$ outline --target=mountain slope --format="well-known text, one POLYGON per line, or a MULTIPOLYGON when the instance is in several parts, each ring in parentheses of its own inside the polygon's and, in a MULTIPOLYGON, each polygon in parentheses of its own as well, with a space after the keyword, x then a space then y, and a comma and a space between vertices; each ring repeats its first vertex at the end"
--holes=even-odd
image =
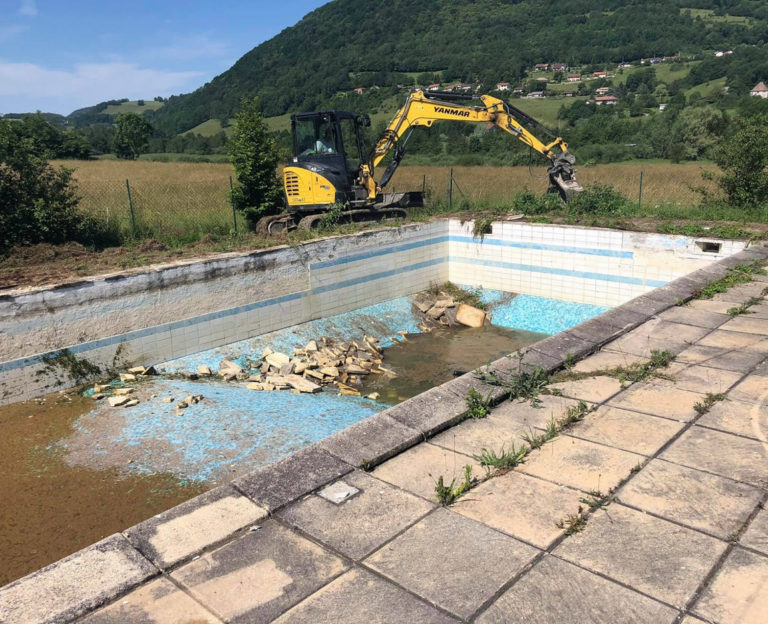
POLYGON ((291 110, 318 108, 337 92, 368 84, 394 84, 406 77, 398 72, 442 72, 443 78, 479 81, 489 85, 499 80, 517 80, 525 67, 536 62, 605 63, 651 56, 734 47, 738 44, 757 44, 768 37, 768 13, 761 2, 746 0, 441 0, 335 0, 305 16, 300 22, 247 53, 231 68, 191 94, 170 98, 165 106, 152 115, 157 126, 168 132, 183 132, 209 119, 229 119, 245 95, 259 95, 265 116, 279 115, 291 110), (745 14, 745 19, 720 19, 712 10, 745 14))

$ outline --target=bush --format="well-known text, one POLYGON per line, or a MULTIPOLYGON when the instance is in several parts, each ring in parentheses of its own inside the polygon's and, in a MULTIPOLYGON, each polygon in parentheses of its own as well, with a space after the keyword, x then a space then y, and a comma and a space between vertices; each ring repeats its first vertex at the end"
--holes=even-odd
POLYGON ((754 208, 768 204, 768 115, 764 114, 737 120, 736 132, 713 150, 713 158, 724 173, 716 180, 724 192, 729 203, 736 206, 747 208, 754 208))
POLYGON ((567 205, 568 213, 572 215, 617 216, 627 213, 629 206, 629 200, 622 195, 611 186, 596 184, 576 195, 567 205))
POLYGON ((546 214, 560 210, 562 206, 558 195, 553 194, 537 195, 528 190, 516 193, 513 197, 511 211, 515 213, 520 213, 528 215, 546 214))

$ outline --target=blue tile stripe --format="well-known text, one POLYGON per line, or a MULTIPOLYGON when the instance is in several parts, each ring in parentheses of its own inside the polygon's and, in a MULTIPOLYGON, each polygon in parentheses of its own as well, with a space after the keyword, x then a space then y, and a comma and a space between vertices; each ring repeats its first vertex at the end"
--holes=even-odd
POLYGON ((441 257, 395 269, 367 275, 356 278, 319 287, 313 289, 313 294, 319 294, 371 281, 388 277, 437 265, 448 261, 448 257, 441 257))
POLYGON ((516 242, 506 241, 497 239, 485 238, 480 241, 471 237, 465 236, 450 236, 451 242, 470 243, 504 247, 525 249, 551 251, 565 253, 570 253, 610 257, 627 258, 633 258, 633 252, 595 248, 586 248, 538 243, 516 242))
POLYGON ((408 243, 401 244, 378 249, 331 260, 315 263, 310 265, 310 270, 317 270, 341 265, 399 252, 406 251, 436 244, 448 242, 450 237, 445 235, 408 243))
POLYGON ((451 257, 451 262, 501 268, 505 269, 531 272, 538 273, 545 273, 580 278, 592 279, 613 282, 656 287, 664 286, 669 282, 656 280, 644 280, 639 278, 610 274, 596 273, 555 268, 487 260, 468 258, 461 258, 451 257))

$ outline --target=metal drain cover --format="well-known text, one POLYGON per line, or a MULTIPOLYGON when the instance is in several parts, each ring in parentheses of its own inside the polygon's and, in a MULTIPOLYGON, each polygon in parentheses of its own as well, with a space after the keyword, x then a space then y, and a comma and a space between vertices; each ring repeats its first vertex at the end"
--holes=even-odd
POLYGON ((332 503, 338 505, 359 493, 360 490, 340 480, 324 488, 318 492, 318 495, 332 503))

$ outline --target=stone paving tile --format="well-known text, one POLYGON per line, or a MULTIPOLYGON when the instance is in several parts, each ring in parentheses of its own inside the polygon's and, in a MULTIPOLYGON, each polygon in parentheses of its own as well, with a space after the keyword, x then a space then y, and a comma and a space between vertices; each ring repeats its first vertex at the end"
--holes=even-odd
POLYGON ((726 313, 719 313, 687 306, 675 306, 663 312, 658 317, 665 321, 674 322, 702 327, 711 329, 717 327, 731 319, 730 315, 726 313))
POLYGON ((583 494, 575 490, 554 484, 515 471, 511 471, 506 474, 494 477, 473 489, 452 506, 455 512, 476 520, 541 548, 546 548, 558 537, 562 534, 562 530, 555 525, 568 514, 577 513, 583 494))
POLYGON ((768 304, 764 303, 756 305, 750 307, 748 317, 754 319, 768 319, 768 304))
POLYGON ((598 376, 575 381, 570 381, 550 384, 548 387, 549 391, 555 389, 560 391, 563 396, 597 403, 601 403, 621 390, 622 386, 618 379, 606 376, 598 376))
POLYGON ((529 402, 507 401, 498 406, 485 418, 468 420, 432 438, 430 443, 471 456, 480 454, 484 448, 498 451, 502 446, 509 449, 512 444, 519 446, 522 442, 522 436, 536 429, 545 429, 550 420, 562 417, 570 406, 577 405, 578 401, 561 397, 544 395, 540 397, 541 403, 540 407, 532 407, 529 402))
POLYGON ((346 563, 322 548, 272 521, 267 521, 260 529, 217 550, 206 554, 173 572, 171 576, 201 602, 228 622, 239 623, 268 622, 315 591, 347 568, 346 563))
POLYGON ((115 603, 78 621, 79 624, 177 624, 181 622, 199 624, 221 624, 221 621, 167 579, 160 578, 135 590, 115 603))
POLYGON ((754 318, 750 315, 739 315, 726 323, 719 329, 730 331, 744 332, 766 336, 768 333, 768 322, 764 319, 754 318))
POLYGON ((757 439, 768 436, 768 405, 755 404, 734 400, 728 398, 715 404, 697 421, 697 425, 704 426, 757 439))
POLYGON ((684 427, 683 423, 663 418, 607 406, 602 406, 597 411, 587 415, 584 420, 569 430, 569 435, 636 453, 649 456, 654 454, 684 427))
POLYGON ((648 361, 648 358, 631 354, 606 351, 600 351, 576 363, 572 370, 577 373, 592 372, 600 370, 629 366, 635 363, 644 363, 648 361))
POLYGON ((725 539, 740 530, 762 497, 762 491, 754 487, 700 471, 653 459, 625 486, 620 495, 621 502, 725 539))
POLYGON ((553 556, 546 556, 487 609, 477 620, 478 624, 652 624, 673 623, 678 612, 649 598, 553 556))
POLYGON ((340 504, 336 504, 316 494, 312 494, 281 510, 278 515, 286 521, 319 541, 356 560, 361 559, 436 506, 430 503, 361 472, 356 472, 342 478, 341 483, 357 488, 360 492, 340 504))
POLYGON ((554 554, 594 571, 598 572, 679 608, 684 606, 711 568, 726 549, 726 543, 697 532, 615 503, 591 516, 583 532, 572 535, 554 550, 554 554))
POLYGON ((743 332, 729 331, 717 329, 710 334, 699 340, 697 345, 715 347, 730 350, 738 349, 753 348, 765 338, 761 335, 751 334, 743 332))
POLYGON ((681 620, 680 624, 707 624, 707 622, 698 618, 688 615, 687 615, 681 620))
POLYGON ((446 509, 438 509, 370 557, 366 563, 408 590, 460 617, 468 618, 533 559, 538 551, 532 547, 481 524, 446 509))
POLYGON ((654 380, 654 383, 659 383, 663 385, 672 385, 680 389, 694 392, 719 394, 726 391, 742 377, 742 373, 715 368, 704 365, 694 365, 674 362, 665 369, 664 373, 673 376, 674 380, 664 384, 662 380, 654 380))
POLYGON ((740 543, 746 546, 754 549, 768 556, 768 509, 763 508, 757 514, 743 535, 741 536, 740 543))
POLYGON ((709 299, 691 300, 684 308, 692 308, 698 310, 702 310, 713 313, 727 314, 728 309, 734 307, 734 302, 718 301, 709 299))
POLYGON ((50 565, 32 574, 0 588, 0 622, 11 624, 41 624, 51 622, 66 622, 96 607, 154 575, 159 571, 137 552, 122 535, 116 534, 50 565))
POLYGON ((605 349, 613 352, 626 353, 648 357, 652 350, 666 350, 681 351, 686 344, 695 343, 708 333, 709 329, 678 323, 666 322, 659 319, 652 319, 626 335, 608 344, 605 349))
POLYGON ((739 303, 743 302, 753 297, 758 297, 762 295, 765 284, 759 281, 743 284, 730 288, 724 293, 718 293, 714 295, 713 300, 718 301, 733 301, 739 303))
POLYGON ((224 486, 213 490, 175 507, 144 522, 126 531, 126 537, 146 556, 161 568, 167 568, 213 544, 222 540, 246 526, 263 520, 268 515, 266 511, 228 486, 224 486))
POLYGON ((275 624, 318 624, 322 623, 345 624, 394 624, 398 623, 419 624, 449 624, 457 622, 455 619, 422 602, 410 594, 367 571, 362 569, 353 569, 321 589, 306 600, 275 621, 275 624))
POLYGON ((696 614, 720 624, 765 624, 768 620, 768 558, 745 551, 737 547, 730 554, 710 586, 705 591, 693 609, 696 614))
POLYGON ((634 410, 654 415, 682 421, 688 421, 696 415, 693 405, 704 398, 703 394, 680 389, 673 386, 655 383, 639 383, 634 385, 609 401, 607 405, 634 410))
POLYGON ((749 483, 761 487, 768 487, 768 448, 761 442, 697 426, 693 426, 661 454, 660 458, 683 465, 703 470, 749 483))
POLYGON ((734 371, 745 373, 749 371, 765 359, 765 354, 741 349, 735 350, 728 350, 720 348, 696 345, 681 352, 676 358, 676 363, 702 364, 708 367, 734 371))
POLYGON ((646 459, 640 455, 566 436, 560 436, 545 444, 539 451, 533 452, 525 463, 517 468, 523 472, 587 492, 599 490, 603 492, 608 491, 631 473, 632 469, 646 459))
POLYGON ((745 378, 728 393, 728 397, 733 400, 745 401, 754 404, 763 405, 768 399, 768 378, 762 375, 751 374, 745 378))
POLYGON ((448 484, 454 477, 458 480, 462 479, 465 464, 472 466, 474 475, 482 475, 484 470, 472 457, 428 443, 422 443, 379 465, 371 474, 376 477, 429 500, 435 501, 435 487, 437 478, 442 475, 448 484))

